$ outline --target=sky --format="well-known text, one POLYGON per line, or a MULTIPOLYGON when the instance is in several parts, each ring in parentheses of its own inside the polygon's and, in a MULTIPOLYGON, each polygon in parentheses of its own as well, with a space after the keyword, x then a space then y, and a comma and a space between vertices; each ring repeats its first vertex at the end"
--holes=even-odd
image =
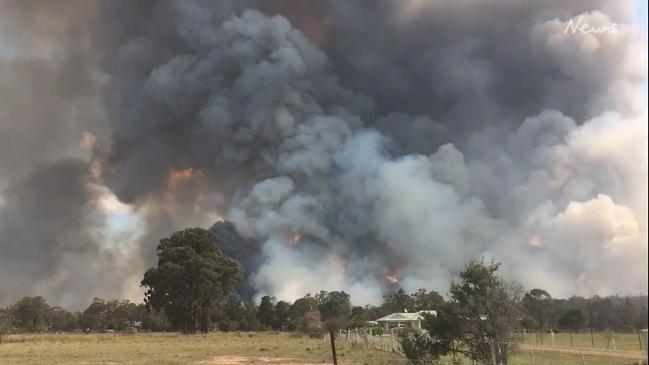
POLYGON ((223 235, 222 249, 245 265, 245 291, 254 299, 266 294, 289 300, 315 290, 347 290, 357 304, 377 303, 385 291, 399 286, 411 291, 423 287, 444 292, 462 264, 471 258, 502 259, 502 274, 529 287, 543 287, 556 296, 646 293, 647 243, 646 200, 647 171, 636 164, 646 160, 647 1, 598 0, 511 2, 504 0, 477 2, 469 8, 464 2, 320 2, 246 1, 228 2, 166 1, 135 5, 128 2, 90 2, 69 0, 56 3, 22 2, 0 4, 0 268, 0 305, 26 294, 41 294, 72 309, 82 307, 92 296, 142 298, 139 281, 144 270, 155 263, 155 245, 160 238, 187 226, 209 227, 224 218, 237 226, 223 235), (580 16, 595 26, 633 20, 641 33, 624 25, 616 34, 565 34, 567 22, 580 16), (626 270, 630 279, 618 284, 611 273, 626 270))

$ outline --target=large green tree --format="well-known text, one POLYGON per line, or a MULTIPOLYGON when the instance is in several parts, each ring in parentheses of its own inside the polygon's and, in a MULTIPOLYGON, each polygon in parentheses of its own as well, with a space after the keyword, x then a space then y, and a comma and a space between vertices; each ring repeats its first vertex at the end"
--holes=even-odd
POLYGON ((547 291, 540 289, 533 289, 524 295, 522 301, 523 309, 528 315, 532 316, 541 332, 544 332, 550 324, 550 320, 553 308, 553 299, 547 291))
POLYGON ((460 281, 451 284, 450 293, 452 301, 458 314, 457 319, 461 325, 462 342, 470 345, 469 355, 478 361, 488 365, 495 364, 508 364, 508 354, 514 342, 514 337, 519 325, 520 311, 520 304, 523 294, 522 286, 507 282, 495 274, 501 264, 493 262, 487 265, 480 261, 470 261, 460 273, 460 281))
POLYGON ((416 293, 410 294, 414 302, 414 311, 427 310, 433 310, 438 309, 444 307, 445 303, 444 299, 438 292, 434 291, 428 291, 424 289, 418 289, 416 293))
MULTIPOLYGON (((508 354, 514 342, 514 336, 517 331, 521 312, 519 308, 523 291, 519 285, 507 282, 496 275, 499 265, 498 263, 485 264, 480 261, 470 261, 459 274, 459 281, 452 283, 450 289, 450 302, 444 305, 435 316, 426 316, 423 327, 428 331, 429 348, 428 352, 434 359, 449 352, 450 354, 460 353, 484 365, 507 364, 508 354)), ((413 341, 417 348, 425 348, 424 338, 407 337, 405 341, 413 341)))
POLYGON ((288 328, 290 318, 291 314, 291 305, 287 302, 283 301, 279 301, 275 304, 274 313, 274 318, 275 322, 272 328, 279 330, 284 330, 288 328))
POLYGON ((384 299, 384 303, 383 307, 390 313, 395 312, 413 312, 415 307, 415 301, 412 296, 408 294, 401 288, 390 291, 383 296, 384 299))
POLYGON ((144 287, 148 288, 145 294, 145 302, 156 309, 163 309, 177 328, 179 327, 186 333, 194 333, 198 330, 204 333, 208 331, 209 308, 219 300, 226 298, 240 277, 239 265, 235 260, 223 254, 217 244, 217 240, 213 233, 208 230, 197 228, 191 228, 173 233, 170 237, 162 239, 157 248, 158 263, 156 267, 147 270, 141 283, 144 287))
POLYGON ((269 328, 273 327, 275 321, 274 310, 274 304, 275 298, 268 296, 263 296, 261 299, 257 314, 258 319, 261 324, 269 328))
POLYGON ((34 297, 25 297, 23 298, 12 306, 11 310, 13 314, 14 324, 17 328, 23 331, 30 331, 32 332, 44 330, 47 322, 47 314, 49 307, 44 298, 40 296, 34 297))
POLYGON ((339 291, 325 292, 323 291, 316 295, 319 303, 318 308, 320 312, 322 321, 324 322, 325 328, 329 333, 333 360, 334 365, 337 364, 337 359, 335 347, 335 331, 345 327, 348 322, 351 309, 350 296, 343 291, 339 291))

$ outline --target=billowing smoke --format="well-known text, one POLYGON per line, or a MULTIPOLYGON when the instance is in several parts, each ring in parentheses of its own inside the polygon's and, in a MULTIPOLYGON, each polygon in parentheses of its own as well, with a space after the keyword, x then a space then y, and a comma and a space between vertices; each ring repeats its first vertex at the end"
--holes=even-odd
POLYGON ((241 293, 293 299, 310 291, 343 289, 358 303, 377 303, 385 289, 398 285, 410 291, 422 287, 444 292, 460 266, 470 258, 494 257, 503 262, 506 275, 530 287, 544 287, 556 296, 647 292, 647 62, 642 34, 631 25, 633 3, 620 1, 432 2, 414 1, 328 2, 304 1, 224 2, 182 1, 98 3, 91 11, 92 52, 87 61, 97 73, 104 104, 98 107, 102 127, 88 128, 97 138, 89 166, 97 166, 96 181, 145 218, 139 248, 145 262, 130 272, 136 278, 152 255, 158 237, 188 225, 210 226, 217 219, 232 222, 213 225, 226 251, 244 264, 246 277, 241 293), (587 28, 570 28, 578 22, 587 28))

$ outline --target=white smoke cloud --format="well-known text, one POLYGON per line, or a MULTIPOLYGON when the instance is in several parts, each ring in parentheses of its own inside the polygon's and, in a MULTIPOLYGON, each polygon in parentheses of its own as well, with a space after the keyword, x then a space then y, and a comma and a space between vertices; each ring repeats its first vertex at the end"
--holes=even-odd
MULTIPOLYGON (((230 219, 246 239, 238 248, 235 228, 222 224, 232 237, 228 247, 246 266, 246 284, 257 292, 288 300, 321 290, 347 290, 356 304, 379 303, 383 291, 398 284, 410 291, 421 287, 443 291, 466 260, 483 257, 501 260, 505 276, 542 288, 557 296, 647 292, 647 57, 641 33, 628 23, 630 2, 599 0, 517 2, 495 0, 466 7, 454 2, 308 2, 300 12, 273 1, 202 2, 174 1, 139 4, 108 2, 80 9, 79 19, 71 22, 56 7, 18 6, 5 12, 31 19, 47 31, 29 36, 39 40, 52 32, 56 44, 80 49, 80 60, 62 47, 52 47, 54 58, 33 63, 35 72, 3 59, 0 67, 19 71, 0 78, 0 90, 16 108, 0 108, 0 130, 12 153, 0 155, 0 171, 11 171, 21 157, 26 162, 17 175, 24 176, 38 163, 63 156, 92 154, 89 170, 91 207, 101 216, 127 214, 141 220, 129 251, 117 244, 118 236, 78 237, 79 245, 92 242, 82 258, 70 252, 62 239, 48 249, 57 260, 31 280, 35 289, 89 285, 80 265, 125 251, 142 258, 116 276, 130 288, 110 288, 110 292, 135 292, 136 279, 154 256, 153 249, 159 238, 185 226, 210 225, 214 219, 230 219), (566 26, 577 19, 602 28, 616 24, 614 33, 565 33, 566 26), (48 132, 46 120, 62 126, 51 143, 34 144, 48 132), (20 128, 11 125, 16 111, 25 110, 29 120, 20 128), (40 95, 41 89, 48 95, 39 109, 23 95, 40 95), (52 12, 56 22, 38 22, 52 12), (93 40, 78 35, 91 28, 93 40)), ((25 205, 8 195, 0 211, 0 230, 19 233, 23 221, 8 221, 7 204, 30 210, 39 203, 25 205)), ((77 217, 82 227, 68 230, 44 225, 42 238, 97 227, 77 217)), ((12 272, 20 273, 26 261, 40 262, 34 251, 24 253, 12 272)), ((81 212, 88 199, 58 202, 72 212, 81 212)), ((0 236, 3 253, 14 247, 0 236)))

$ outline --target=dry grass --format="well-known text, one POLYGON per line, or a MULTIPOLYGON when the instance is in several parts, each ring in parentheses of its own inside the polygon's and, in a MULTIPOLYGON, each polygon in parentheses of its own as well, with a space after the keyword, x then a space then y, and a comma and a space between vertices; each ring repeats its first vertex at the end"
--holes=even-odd
MULTIPOLYGON (((592 348, 607 349, 607 343, 612 351, 612 344, 607 339, 609 335, 605 332, 594 332, 592 339, 591 338, 590 332, 572 333, 572 346, 575 348, 583 347, 584 348, 592 348)), ((615 349, 619 350, 634 351, 641 351, 638 334, 630 333, 613 333, 612 335, 615 341, 615 349)), ((555 345, 558 347, 571 347, 570 333, 565 332, 555 333, 555 345)), ((541 344, 540 340, 537 341, 536 334, 528 334, 526 337, 526 343, 533 344, 541 344)), ((552 346, 551 337, 549 333, 543 335, 543 346, 552 346)))
MULTIPOLYGON (((167 334, 138 334, 134 335, 108 334, 14 335, 5 338, 5 343, 0 344, 0 365, 26 364, 49 365, 131 364, 135 365, 207 364, 221 364, 225 361, 232 361, 232 364, 252 364, 277 363, 275 359, 281 363, 313 364, 318 363, 329 363, 331 358, 328 342, 323 339, 312 339, 307 336, 290 338, 288 333, 228 333, 187 336, 173 333, 167 334)), ((339 356, 343 364, 364 364, 366 359, 377 359, 370 364, 390 364, 403 358, 399 355, 387 353, 339 344, 339 356)))
MULTIPOLYGON (((165 334, 138 334, 134 335, 116 334, 70 334, 14 335, 4 338, 5 342, 0 345, 0 365, 30 364, 39 365, 152 365, 193 364, 197 365, 290 364, 312 365, 331 362, 328 340, 311 338, 294 334, 263 332, 259 333, 228 333, 187 336, 173 333, 165 334)), ((349 365, 354 364, 365 365, 408 364, 400 354, 369 350, 357 345, 338 343, 339 364, 349 365)), ((547 352, 536 352, 534 364, 527 351, 520 351, 510 360, 510 365, 528 365, 581 364, 580 356, 576 354, 547 352)), ((585 355, 585 365, 618 365, 634 363, 631 359, 585 355)))

